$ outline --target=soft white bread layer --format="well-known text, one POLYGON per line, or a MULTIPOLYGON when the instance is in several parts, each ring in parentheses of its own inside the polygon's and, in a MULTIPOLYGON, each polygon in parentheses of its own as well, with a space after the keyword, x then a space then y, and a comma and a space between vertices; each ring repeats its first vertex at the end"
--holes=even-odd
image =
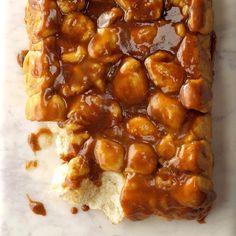
MULTIPOLYGON (((67 175, 69 170, 68 162, 59 166, 55 171, 54 176, 52 180, 51 186, 51 190, 58 196, 64 200, 76 205, 83 204, 89 205, 90 209, 102 210, 111 222, 115 224, 119 223, 124 217, 123 210, 120 203, 120 195, 125 182, 124 176, 119 173, 108 171, 103 171, 101 178, 102 183, 99 187, 95 185, 92 181, 87 178, 82 181, 78 189, 71 189, 64 184, 67 175)), ((51 130, 56 136, 56 150, 59 155, 65 155, 69 152, 70 142, 70 138, 65 129, 61 129, 53 123, 48 123, 48 125, 51 130)))
POLYGON ((88 179, 84 179, 78 189, 71 189, 63 184, 67 175, 68 171, 68 164, 63 164, 56 169, 51 185, 51 189, 60 197, 64 200, 68 201, 73 204, 86 204, 92 209, 102 210, 112 223, 116 224, 120 222, 123 218, 123 211, 120 202, 120 197, 121 191, 124 185, 124 179, 123 175, 113 172, 103 172, 101 179, 103 184, 99 187, 98 187, 91 181, 88 179))

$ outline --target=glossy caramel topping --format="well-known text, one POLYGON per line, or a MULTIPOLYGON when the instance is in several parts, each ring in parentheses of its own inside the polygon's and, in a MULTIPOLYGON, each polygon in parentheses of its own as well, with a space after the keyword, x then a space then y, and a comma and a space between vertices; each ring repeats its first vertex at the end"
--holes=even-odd
MULTIPOLYGON (((78 188, 83 178, 90 178, 98 187, 101 183, 100 175, 104 171, 112 171, 122 173, 126 178, 120 201, 126 217, 137 220, 155 214, 170 218, 204 219, 214 199, 214 194, 211 180, 212 172, 212 159, 210 147, 211 137, 210 118, 212 94, 212 50, 214 43, 212 28, 212 8, 210 0, 182 0, 178 1, 172 0, 135 1, 129 0, 93 0, 85 1, 45 0, 40 2, 31 0, 27 9, 26 20, 29 36, 31 40, 30 52, 26 55, 24 67, 26 89, 29 97, 26 108, 26 118, 35 121, 57 121, 60 128, 64 128, 69 140, 68 152, 63 154, 62 159, 67 162, 69 168, 65 184, 71 188, 78 188)), ((30 142, 37 150, 37 139, 33 135, 30 142)))
POLYGON ((39 215, 46 216, 47 212, 46 214, 46 210, 43 204, 43 203, 37 201, 33 201, 29 196, 27 193, 28 203, 29 201, 29 206, 33 213, 39 215))

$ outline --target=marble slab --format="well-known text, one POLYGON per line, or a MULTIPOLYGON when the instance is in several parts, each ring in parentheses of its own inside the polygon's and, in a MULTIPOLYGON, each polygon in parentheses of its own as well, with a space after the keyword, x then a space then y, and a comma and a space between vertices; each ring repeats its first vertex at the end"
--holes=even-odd
POLYGON ((217 35, 217 49, 215 59, 214 109, 213 114, 214 131, 215 181, 215 187, 218 197, 205 225, 194 222, 184 221, 176 221, 168 222, 152 217, 141 222, 132 222, 127 220, 118 225, 113 225, 99 212, 90 211, 86 213, 81 212, 77 215, 71 215, 70 210, 71 206, 56 198, 48 192, 48 180, 51 176, 53 167, 58 161, 52 149, 44 150, 39 156, 35 157, 26 142, 28 133, 38 128, 38 124, 27 122, 24 118, 24 108, 25 98, 21 71, 16 62, 16 56, 19 51, 27 47, 27 39, 23 22, 25 0, 0 0, 6 6, 1 6, 0 23, 1 30, 0 97, 0 236, 7 236, 103 236, 139 236, 144 235, 189 236, 232 236, 236 235, 236 123, 236 26, 235 22, 236 10, 235 0, 214 0, 216 22, 215 26, 217 35), (25 193, 29 193, 32 198, 43 201, 47 209, 48 215, 44 217, 33 215, 28 206, 25 193), (26 172, 24 168, 25 161, 37 157, 40 161, 38 170, 26 172))

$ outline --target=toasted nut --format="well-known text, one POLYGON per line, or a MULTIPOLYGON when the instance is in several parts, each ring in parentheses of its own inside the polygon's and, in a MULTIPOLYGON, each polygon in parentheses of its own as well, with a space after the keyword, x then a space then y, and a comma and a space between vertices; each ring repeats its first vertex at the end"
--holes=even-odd
POLYGON ((68 169, 67 178, 69 178, 71 181, 76 180, 81 177, 88 175, 89 171, 90 171, 89 168, 88 160, 85 157, 81 156, 77 156, 69 161, 68 165, 68 169))
POLYGON ((145 137, 155 136, 157 133, 158 132, 156 127, 155 126, 149 119, 144 117, 138 116, 139 117, 135 117, 129 120, 126 125, 127 132, 134 136, 142 138, 145 137))
POLYGON ((110 26, 123 16, 123 12, 120 8, 116 7, 112 8, 112 9, 101 14, 98 19, 97 22, 99 28, 109 27, 110 26))
POLYGON ((98 32, 93 38, 90 42, 88 48, 89 55, 93 58, 98 59, 103 62, 106 63, 114 63, 119 60, 122 55, 120 51, 118 42, 119 40, 118 33, 118 29, 114 28, 105 28, 101 29, 98 29, 98 32))
POLYGON ((71 12, 80 10, 84 8, 85 6, 85 0, 57 0, 57 3, 60 9, 63 13, 67 13, 66 14, 71 12))
POLYGON ((212 192, 212 188, 213 188, 211 180, 207 178, 199 176, 192 176, 182 185, 178 187, 173 191, 172 192, 172 196, 182 205, 187 207, 198 208, 202 206, 207 199, 207 194, 212 192))
POLYGON ((193 141, 193 142, 185 144, 180 147, 177 152, 176 157, 169 161, 169 165, 172 166, 177 169, 183 171, 189 171, 195 174, 203 174, 203 173, 211 176, 212 172, 212 160, 211 149, 209 143, 205 141, 193 141))
POLYGON ((147 43, 152 44, 154 40, 157 35, 157 27, 154 25, 143 25, 145 26, 141 26, 133 27, 131 31, 131 39, 137 44, 143 44, 147 43))
POLYGON ((72 40, 76 40, 79 42, 83 42, 87 41, 91 39, 95 33, 95 26, 93 22, 86 16, 83 15, 83 14, 76 12, 78 13, 71 13, 65 16, 62 25, 62 33, 64 33, 67 37, 72 38, 74 39, 72 40))
POLYGON ((212 81, 211 59, 209 54, 208 54, 207 50, 204 49, 199 38, 199 37, 193 35, 187 34, 183 40, 181 44, 177 53, 177 55, 178 59, 181 64, 190 75, 195 78, 202 78, 210 82, 212 81))
POLYGON ((171 128, 175 129, 179 129, 181 126, 185 118, 185 115, 186 111, 178 100, 169 97, 161 93, 157 93, 151 97, 147 110, 149 115, 154 119, 155 119, 160 122, 161 122, 171 128))
POLYGON ((129 147, 128 154, 128 161, 127 166, 125 170, 127 172, 132 172, 145 175, 151 174, 156 169, 157 165, 157 157, 152 147, 147 144, 141 143, 134 143, 129 147))
POLYGON ((210 85, 202 79, 198 79, 194 80, 188 80, 186 84, 183 85, 180 91, 180 100, 184 107, 188 109, 193 109, 204 113, 209 112, 211 108, 211 104, 212 94, 210 85))
POLYGON ((100 166, 102 170, 109 171, 114 171, 119 172, 122 170, 124 163, 124 155, 125 153, 123 148, 119 143, 103 138, 101 138, 96 141, 94 152, 96 160, 100 166))
POLYGON ((165 136, 156 147, 156 151, 159 157, 160 156, 163 161, 171 159, 175 154, 177 148, 172 135, 169 134, 165 136))
POLYGON ((212 124, 210 115, 199 115, 201 116, 197 116, 193 122, 192 127, 191 125, 191 130, 196 137, 197 139, 201 139, 209 141, 211 140, 212 132, 212 124))
POLYGON ((192 0, 191 3, 189 10, 190 15, 189 17, 188 24, 190 31, 195 32, 199 32, 203 34, 209 34, 213 29, 213 15, 212 4, 211 0, 192 0))
POLYGON ((115 96, 123 102, 130 105, 137 104, 141 102, 145 99, 148 89, 148 84, 146 76, 140 62, 132 58, 126 58, 123 63, 120 69, 113 82, 113 91, 115 96))
POLYGON ((85 48, 81 46, 78 46, 76 51, 74 52, 66 53, 62 54, 62 58, 63 62, 70 63, 78 63, 82 61, 86 55, 87 53, 85 48))
POLYGON ((151 78, 155 85, 161 88, 163 92, 174 92, 179 91, 179 90, 183 83, 184 77, 185 76, 184 71, 180 65, 173 61, 174 57, 170 54, 166 52, 162 51, 160 51, 152 55, 145 60, 145 65, 148 71, 151 78))
POLYGON ((185 27, 183 23, 179 23, 175 25, 175 29, 178 36, 179 35, 180 37, 184 37, 186 33, 186 31, 185 27))
POLYGON ((154 0, 150 1, 136 0, 137 1, 129 0, 115 0, 125 11, 125 20, 128 21, 133 21, 133 20, 137 21, 141 21, 156 20, 160 18, 162 13, 163 7, 163 1, 161 0, 154 0), (139 10, 142 9, 142 11, 139 10))
POLYGON ((38 93, 28 98, 28 101, 27 101, 25 114, 26 118, 32 121, 60 121, 65 119, 66 115, 66 105, 64 99, 63 99, 58 95, 54 95, 50 98, 47 100, 45 100, 44 95, 43 93, 38 93))

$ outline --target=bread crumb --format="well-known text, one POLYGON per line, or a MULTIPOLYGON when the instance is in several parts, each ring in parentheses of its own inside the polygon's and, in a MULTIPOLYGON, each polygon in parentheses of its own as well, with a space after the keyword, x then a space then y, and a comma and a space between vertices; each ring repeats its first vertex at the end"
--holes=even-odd
POLYGON ((38 161, 36 160, 29 160, 31 161, 27 161, 25 165, 25 169, 28 170, 36 169, 38 166, 38 161))

